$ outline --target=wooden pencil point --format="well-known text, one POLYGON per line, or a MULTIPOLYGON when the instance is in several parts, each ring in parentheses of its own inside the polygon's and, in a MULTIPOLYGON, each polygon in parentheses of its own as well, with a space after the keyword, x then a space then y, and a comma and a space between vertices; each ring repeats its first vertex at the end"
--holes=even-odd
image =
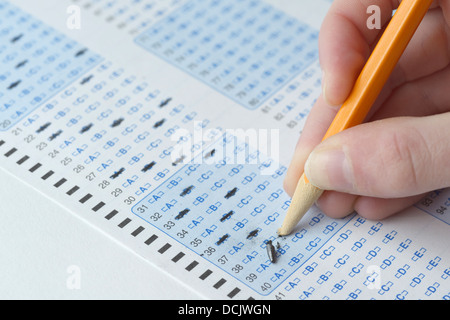
POLYGON ((293 198, 291 198, 296 200, 292 201, 285 218, 281 227, 278 231, 278 234, 282 236, 290 234, 295 227, 301 219, 322 194, 324 191, 314 186, 310 183, 306 181, 304 173, 299 180, 293 198))

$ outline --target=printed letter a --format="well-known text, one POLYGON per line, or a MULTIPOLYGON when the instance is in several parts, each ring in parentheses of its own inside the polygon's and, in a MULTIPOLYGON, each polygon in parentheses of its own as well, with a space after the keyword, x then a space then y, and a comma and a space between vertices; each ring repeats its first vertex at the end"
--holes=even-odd
POLYGON ((75 5, 70 5, 72 6, 68 6, 66 13, 69 15, 66 21, 66 24, 67 28, 72 30, 75 29, 80 29, 81 27, 81 12, 80 7, 75 5))
POLYGON ((371 14, 371 15, 367 20, 367 28, 370 30, 376 29, 380 30, 381 28, 381 10, 379 6, 375 5, 370 5, 367 9, 367 14, 371 14))

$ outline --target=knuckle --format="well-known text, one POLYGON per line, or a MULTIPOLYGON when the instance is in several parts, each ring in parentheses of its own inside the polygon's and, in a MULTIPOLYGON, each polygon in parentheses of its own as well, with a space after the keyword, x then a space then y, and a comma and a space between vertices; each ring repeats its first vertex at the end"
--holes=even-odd
POLYGON ((383 145, 387 145, 385 152, 382 152, 382 160, 385 168, 388 175, 386 180, 389 185, 390 190, 400 195, 411 190, 417 189, 420 184, 420 179, 423 175, 424 164, 428 155, 426 145, 420 132, 413 128, 407 128, 406 130, 402 129, 397 131, 391 132, 390 136, 385 136, 389 140, 383 145))

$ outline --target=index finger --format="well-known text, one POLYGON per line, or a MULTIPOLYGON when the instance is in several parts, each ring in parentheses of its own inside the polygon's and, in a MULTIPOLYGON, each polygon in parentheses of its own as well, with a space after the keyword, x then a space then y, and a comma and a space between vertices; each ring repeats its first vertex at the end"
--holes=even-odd
POLYGON ((321 66, 324 72, 323 85, 324 99, 331 105, 339 105, 343 103, 349 94, 358 76, 369 56, 374 43, 382 32, 384 26, 391 19, 393 10, 399 6, 399 0, 335 0, 332 5, 324 20, 320 31, 319 42, 319 53, 321 66))
POLYGON ((321 141, 334 117, 339 108, 328 105, 324 100, 322 94, 317 100, 310 112, 306 121, 303 131, 297 144, 284 181, 284 188, 289 195, 293 194, 298 181, 303 171, 304 165, 309 155, 313 150, 321 141))
POLYGON ((325 71, 323 80, 324 92, 317 100, 308 116, 305 126, 298 142, 284 182, 284 187, 287 193, 292 195, 303 170, 304 165, 310 153, 321 141, 328 127, 339 109, 339 105, 345 100, 370 53, 370 49, 373 43, 377 38, 381 30, 367 28, 367 8, 371 5, 379 5, 381 16, 380 24, 384 24, 391 18, 393 9, 398 6, 398 0, 378 0, 373 2, 365 0, 336 0, 332 5, 323 22, 319 37, 319 50, 321 67, 325 71))

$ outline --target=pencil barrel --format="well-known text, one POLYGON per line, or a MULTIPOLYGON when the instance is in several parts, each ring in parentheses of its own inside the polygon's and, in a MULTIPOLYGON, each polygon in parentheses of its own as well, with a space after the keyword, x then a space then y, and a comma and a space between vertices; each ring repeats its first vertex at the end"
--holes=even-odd
POLYGON ((377 44, 357 79, 353 88, 348 98, 341 107, 325 135, 323 140, 335 134, 362 123, 379 95, 418 27, 433 1, 431 0, 403 0, 400 4, 397 10, 377 44))

